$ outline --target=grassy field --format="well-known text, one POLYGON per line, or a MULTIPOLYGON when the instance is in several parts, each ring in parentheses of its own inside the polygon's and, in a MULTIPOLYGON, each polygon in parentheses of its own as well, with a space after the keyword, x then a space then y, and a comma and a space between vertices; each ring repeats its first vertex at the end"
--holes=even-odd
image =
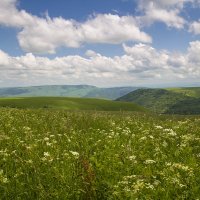
POLYGON ((26 200, 48 200, 64 200, 70 199, 75 200, 106 199, 110 200, 133 199, 145 200, 182 199, 192 199, 196 200, 200 198, 200 117, 180 117, 151 115, 146 113, 126 112, 111 112, 79 111, 75 112, 50 109, 20 109, 0 108, 0 199, 11 200, 19 199, 26 200))
POLYGON ((124 102, 119 102, 108 100, 97 99, 85 98, 80 98, 58 97, 27 97, 25 98, 0 98, 0 107, 24 108, 49 108, 56 109, 77 110, 88 110, 109 111, 121 111, 119 110, 128 111, 145 111, 147 110, 140 106, 132 103, 124 102))

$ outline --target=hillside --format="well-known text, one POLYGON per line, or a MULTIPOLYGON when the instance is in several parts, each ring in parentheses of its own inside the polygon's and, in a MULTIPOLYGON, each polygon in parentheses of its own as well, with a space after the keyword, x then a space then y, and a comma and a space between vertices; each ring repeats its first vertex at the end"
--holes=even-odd
POLYGON ((180 92, 181 90, 178 90, 179 92, 176 92, 177 90, 167 89, 139 89, 137 90, 132 92, 124 96, 117 99, 119 101, 133 102, 143 106, 153 111, 153 112, 171 114, 200 114, 200 100, 196 98, 191 95, 186 95, 182 92, 180 92))
POLYGON ((88 110, 109 111, 145 111, 147 110, 138 105, 132 103, 124 102, 119 102, 108 100, 98 99, 84 98, 80 98, 58 97, 29 97, 23 98, 0 98, 0 107, 21 108, 49 108, 56 109, 77 110, 88 110))
POLYGON ((166 112, 168 114, 172 114, 176 113, 184 115, 191 114, 195 115, 196 114, 200 115, 200 98, 192 98, 184 100, 183 100, 176 103, 169 107, 166 112))
POLYGON ((183 94, 183 95, 193 97, 200 98, 200 87, 185 87, 181 88, 169 88, 166 90, 171 91, 178 93, 183 94))
POLYGON ((96 98, 111 99, 113 100, 127 94, 132 91, 133 91, 139 88, 135 87, 126 87, 106 88, 99 88, 94 86, 86 85, 53 85, 49 86, 40 86, 26 87, 6 88, 0 88, 0 97, 35 97, 48 96, 69 97, 85 97, 96 98))

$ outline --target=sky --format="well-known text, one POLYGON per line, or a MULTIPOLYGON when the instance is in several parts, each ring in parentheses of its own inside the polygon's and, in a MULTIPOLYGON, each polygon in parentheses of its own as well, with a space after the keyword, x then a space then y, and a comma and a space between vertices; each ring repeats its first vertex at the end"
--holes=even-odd
POLYGON ((30 86, 37 85, 77 85, 82 84, 93 85, 101 87, 128 86, 164 87, 187 86, 200 86, 200 0, 80 0, 0 0, 0 87, 30 86))

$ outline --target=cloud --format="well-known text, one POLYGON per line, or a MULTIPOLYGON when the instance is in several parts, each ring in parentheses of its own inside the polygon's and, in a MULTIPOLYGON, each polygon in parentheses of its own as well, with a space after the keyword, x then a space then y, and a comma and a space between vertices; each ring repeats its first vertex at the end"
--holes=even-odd
POLYGON ((9 63, 9 57, 6 53, 1 50, 0 51, 0 68, 3 67, 7 66, 9 63))
POLYGON ((194 42, 190 42, 190 47, 188 49, 188 58, 189 62, 194 64, 200 66, 200 55, 199 57, 200 53, 200 41, 192 41, 194 42))
POLYGON ((55 53, 56 49, 61 46, 75 48, 81 47, 80 46, 85 43, 98 43, 121 44, 122 42, 129 41, 145 42, 150 43, 152 38, 147 34, 141 31, 134 17, 132 16, 122 16, 110 14, 99 14, 90 16, 86 21, 81 23, 77 21, 70 19, 65 19, 61 17, 50 18, 47 14, 45 18, 32 15, 24 10, 19 10, 16 5, 17 1, 15 0, 0 0, 0 24, 11 27, 19 28, 18 40, 20 45, 24 51, 28 52, 37 53, 55 53))
MULTIPOLYGON (((189 23, 180 15, 187 3, 191 3, 195 5, 199 5, 199 0, 138 0, 138 8, 141 15, 135 17, 130 15, 124 16, 120 16, 117 14, 95 14, 88 17, 89 18, 82 23, 72 19, 65 19, 61 17, 57 17, 51 18, 47 13, 45 18, 33 15, 24 10, 20 9, 18 5, 19 1, 17 0, 0 0, 0 25, 17 28, 19 31, 17 36, 20 46, 24 51, 39 54, 44 54, 48 53, 51 54, 56 53, 57 48, 61 47, 78 48, 87 43, 92 43, 121 44, 128 41, 147 43, 151 43, 153 38, 141 30, 141 27, 148 26, 155 22, 163 22, 169 27, 180 29, 185 28, 183 27, 189 23)), ((200 22, 196 21, 191 24, 189 30, 195 34, 200 34, 200 22)))
POLYGON ((17 4, 17 0, 1 0, 0 3, 0 24, 7 26, 22 28, 22 27, 31 25, 32 24, 40 18, 31 15, 26 12, 27 11, 21 10, 17 10, 16 6, 17 4))
POLYGON ((31 53, 27 53, 25 56, 13 57, 8 55, 4 52, 0 50, 0 78, 4 84, 14 83, 19 85, 25 83, 30 85, 51 84, 79 84, 84 83, 98 85, 118 85, 123 84, 132 85, 141 83, 145 84, 158 82, 162 80, 164 82, 184 80, 188 80, 190 79, 198 81, 200 77, 200 60, 199 56, 200 52, 200 41, 194 41, 189 44, 186 54, 170 52, 165 50, 157 50, 149 45, 140 43, 132 46, 123 45, 124 55, 120 56, 108 57, 90 50, 86 51, 86 57, 75 55, 60 57, 55 57, 53 60, 46 57, 36 56, 31 53))
POLYGON ((161 22, 165 23, 168 27, 173 27, 178 29, 182 29, 186 23, 186 20, 182 17, 180 15, 181 12, 184 7, 185 3, 190 2, 192 1, 190 0, 150 0, 152 1, 146 0, 140 0, 139 3, 138 7, 140 11, 144 13, 145 14, 141 17, 139 17, 139 19, 141 22, 141 23, 149 25, 155 22, 161 22))
POLYGON ((200 34, 200 19, 199 21, 195 21, 190 25, 189 30, 191 32, 197 35, 200 34))

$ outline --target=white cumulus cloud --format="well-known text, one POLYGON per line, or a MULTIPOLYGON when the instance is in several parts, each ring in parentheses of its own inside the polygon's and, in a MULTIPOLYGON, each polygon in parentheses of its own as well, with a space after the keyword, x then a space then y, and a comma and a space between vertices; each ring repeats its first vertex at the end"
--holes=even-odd
POLYGON ((57 48, 62 46, 76 48, 80 46, 85 43, 100 43, 119 44, 126 41, 137 41, 151 43, 151 37, 147 34, 141 31, 134 17, 132 16, 122 16, 110 14, 99 14, 91 16, 84 22, 81 23, 77 21, 70 19, 65 19, 61 17, 50 18, 48 15, 44 18, 32 15, 24 10, 19 10, 16 5, 18 0, 0 0, 0 24, 11 27, 19 28, 19 32, 18 37, 19 43, 23 50, 27 52, 38 53, 55 53, 56 49, 57 48))
POLYGON ((3 66, 4 67, 8 65, 9 63, 9 57, 6 53, 1 50, 0 51, 0 67, 3 66))
POLYGON ((162 80, 164 82, 183 80, 194 80, 198 81, 200 77, 200 60, 199 56, 200 52, 200 41, 194 41, 190 43, 186 53, 176 53, 163 50, 157 50, 149 45, 140 43, 132 46, 123 45, 124 50, 124 54, 121 56, 108 57, 90 50, 86 51, 86 57, 75 55, 60 57, 56 57, 52 59, 46 57, 36 56, 31 53, 28 53, 23 56, 14 57, 10 56, 4 52, 0 50, 0 71, 1 69, 0 77, 2 84, 9 85, 9 83, 14 83, 19 85, 25 83, 30 85, 51 84, 65 84, 74 83, 72 84, 84 83, 98 85, 119 85, 121 84, 132 85, 140 83, 145 84, 158 82, 162 80))
POLYGON ((140 0, 139 3, 139 10, 143 12, 144 14, 143 16, 139 18, 144 24, 151 24, 154 22, 161 22, 165 23, 168 27, 173 27, 178 29, 182 29, 186 23, 186 21, 180 14, 183 8, 184 8, 184 4, 188 2, 190 2, 193 0, 140 0))
POLYGON ((189 28, 189 31, 197 35, 200 34, 200 20, 198 21, 196 21, 192 22, 189 28))

